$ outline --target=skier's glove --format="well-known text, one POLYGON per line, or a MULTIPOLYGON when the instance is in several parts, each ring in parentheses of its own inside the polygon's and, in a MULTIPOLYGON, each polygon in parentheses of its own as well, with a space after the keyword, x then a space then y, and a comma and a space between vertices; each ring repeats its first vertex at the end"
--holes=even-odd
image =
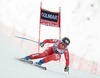
POLYGON ((64 70, 65 72, 69 72, 69 67, 65 66, 64 70))
POLYGON ((39 44, 42 48, 44 46, 44 42, 40 42, 41 43, 39 44))

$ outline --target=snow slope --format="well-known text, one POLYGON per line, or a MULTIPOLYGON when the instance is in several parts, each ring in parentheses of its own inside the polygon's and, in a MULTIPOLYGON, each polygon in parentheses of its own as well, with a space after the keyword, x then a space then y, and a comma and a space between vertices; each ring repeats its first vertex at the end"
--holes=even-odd
MULTIPOLYGON (((18 44, 21 42, 19 41, 14 36, 19 33, 16 33, 12 30, 17 28, 17 29, 33 37, 37 38, 38 34, 37 36, 36 34, 38 30, 39 21, 40 3, 42 1, 43 3, 43 8, 53 11, 55 11, 59 9, 58 7, 61 5, 61 10, 62 24, 61 22, 63 33, 62 31, 62 36, 69 36, 71 39, 71 43, 70 52, 72 52, 78 55, 83 56, 88 59, 91 60, 93 60, 99 63, 100 63, 100 55, 99 51, 100 51, 99 47, 100 41, 100 30, 99 32, 100 26, 100 8, 99 10, 100 4, 99 6, 100 2, 99 0, 74 0, 56 0, 36 0, 38 1, 32 0, 28 0, 30 1, 24 0, 0 0, 0 78, 21 78, 21 77, 26 78, 30 77, 39 78, 47 77, 50 78, 56 78, 54 77, 61 78, 100 78, 100 77, 92 74, 83 72, 78 70, 70 70, 70 75, 63 71, 64 65, 60 64, 58 63, 60 62, 51 62, 44 65, 49 69, 46 71, 44 71, 35 67, 28 65, 30 64, 25 64, 15 59, 18 57, 25 57, 23 56, 30 54, 33 50, 30 49, 34 49, 36 52, 36 48, 37 50, 36 44, 23 42, 25 43, 22 46, 23 40, 21 44, 18 44), (5 23, 5 25, 13 28, 14 29, 9 29, 11 31, 7 31, 9 30, 4 25, 5 23), (90 7, 91 3, 94 6, 90 7), (1 24, 1 22, 4 23, 4 24, 1 24), (52 3, 52 7, 51 5, 52 3), (84 42, 85 40, 85 44, 84 42), (76 45, 77 43, 77 47, 76 45)), ((50 35, 47 34, 47 35, 43 37, 46 37, 50 35)), ((54 36, 50 36, 51 38, 52 37, 54 36)))
MULTIPOLYGON (((71 70, 70 68, 70 74, 68 75, 69 74, 63 71, 64 66, 61 64, 58 63, 60 62, 51 62, 47 64, 43 65, 45 66, 49 69, 45 71, 36 67, 30 65, 19 61, 15 58, 26 56, 24 55, 28 55, 29 54, 24 52, 24 48, 23 48, 19 45, 14 37, 14 34, 12 37, 11 34, 7 29, 8 28, 4 27, 1 23, 0 25, 0 78, 100 78, 100 76, 97 76, 93 74, 88 73, 77 70, 71 70)), ((28 45, 23 45, 26 46, 28 45)))

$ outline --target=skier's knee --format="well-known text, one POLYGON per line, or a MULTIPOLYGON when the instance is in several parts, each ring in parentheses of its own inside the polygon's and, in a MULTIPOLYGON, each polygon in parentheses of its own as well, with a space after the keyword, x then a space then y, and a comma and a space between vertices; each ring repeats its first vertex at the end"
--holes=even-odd
POLYGON ((55 54, 54 59, 52 60, 56 61, 60 59, 62 57, 58 54, 55 54))

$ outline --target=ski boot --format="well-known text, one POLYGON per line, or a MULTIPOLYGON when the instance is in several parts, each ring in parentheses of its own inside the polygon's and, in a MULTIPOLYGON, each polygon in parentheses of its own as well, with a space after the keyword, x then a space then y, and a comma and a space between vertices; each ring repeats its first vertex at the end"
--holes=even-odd
POLYGON ((37 65, 42 65, 44 62, 43 58, 42 60, 41 60, 37 62, 34 63, 37 65))
POLYGON ((22 59, 29 61, 30 60, 30 56, 27 56, 22 59))
POLYGON ((26 57, 20 59, 31 64, 33 64, 33 61, 30 60, 30 56, 26 56, 26 57))

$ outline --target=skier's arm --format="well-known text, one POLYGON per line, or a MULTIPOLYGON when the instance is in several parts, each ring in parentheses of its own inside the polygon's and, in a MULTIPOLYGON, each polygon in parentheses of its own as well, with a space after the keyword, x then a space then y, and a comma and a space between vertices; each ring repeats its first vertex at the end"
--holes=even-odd
POLYGON ((55 43, 59 40, 55 39, 45 39, 42 43, 41 41, 39 45, 42 47, 45 45, 43 44, 50 43, 55 43))
POLYGON ((64 71, 67 72, 69 71, 69 53, 67 48, 64 53, 66 64, 65 62, 65 66, 64 71))
POLYGON ((48 43, 55 43, 59 40, 55 39, 47 39, 43 41, 45 43, 43 44, 48 43))

